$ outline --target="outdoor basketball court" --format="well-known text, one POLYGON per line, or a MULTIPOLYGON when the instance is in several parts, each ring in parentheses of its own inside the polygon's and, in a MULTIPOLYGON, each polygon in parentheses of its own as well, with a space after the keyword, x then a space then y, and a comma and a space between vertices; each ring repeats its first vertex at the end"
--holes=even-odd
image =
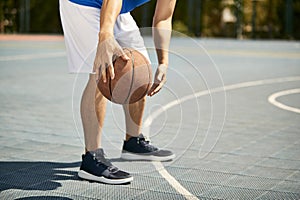
MULTIPOLYGON (((170 66, 166 86, 162 91, 153 97, 147 99, 144 133, 151 136, 153 144, 171 149, 178 155, 172 162, 132 162, 124 161, 119 158, 124 134, 123 112, 121 107, 108 103, 103 136, 103 147, 116 166, 132 173, 135 181, 127 185, 108 185, 78 180, 77 173, 84 148, 78 107, 82 90, 86 80, 85 75, 68 74, 64 44, 62 36, 22 36, 14 37, 1 35, 0 40, 0 147, 0 199, 234 199, 300 199, 300 43, 292 41, 247 41, 212 39, 173 38, 170 50, 170 66)), ((150 37, 145 39, 155 68, 155 56, 150 37)))

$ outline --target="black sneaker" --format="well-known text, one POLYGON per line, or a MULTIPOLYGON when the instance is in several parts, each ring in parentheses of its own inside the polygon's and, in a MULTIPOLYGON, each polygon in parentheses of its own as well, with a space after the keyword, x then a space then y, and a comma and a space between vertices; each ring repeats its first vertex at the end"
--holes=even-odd
POLYGON ((171 151, 165 150, 161 150, 154 146, 149 143, 141 133, 138 137, 131 137, 128 141, 124 141, 123 148, 121 156, 122 159, 129 160, 138 160, 159 161, 166 161, 171 160, 175 158, 175 153, 174 155, 171 151))
POLYGON ((113 166, 111 162, 105 158, 103 149, 100 148, 95 151, 92 151, 88 152, 84 155, 82 155, 82 162, 78 175, 80 178, 92 181, 95 181, 108 184, 123 184, 131 182, 133 178, 129 173, 119 170, 117 167, 113 166))

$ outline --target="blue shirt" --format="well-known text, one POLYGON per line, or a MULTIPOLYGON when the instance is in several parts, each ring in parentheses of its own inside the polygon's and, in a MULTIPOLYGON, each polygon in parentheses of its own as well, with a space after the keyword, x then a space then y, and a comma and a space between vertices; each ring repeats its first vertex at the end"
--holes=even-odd
MULTIPOLYGON (((121 11, 120 13, 126 13, 131 11, 135 8, 151 0, 123 0, 121 11)), ((98 8, 100 9, 102 5, 103 0, 68 0, 70 1, 77 4, 87 6, 98 8)))

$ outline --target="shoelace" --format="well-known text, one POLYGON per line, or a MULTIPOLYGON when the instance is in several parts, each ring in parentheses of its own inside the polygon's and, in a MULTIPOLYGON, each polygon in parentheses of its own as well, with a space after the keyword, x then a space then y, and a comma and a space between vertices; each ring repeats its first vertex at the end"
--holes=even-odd
POLYGON ((107 159, 106 159, 104 155, 98 155, 96 159, 95 155, 94 158, 96 161, 96 165, 99 166, 101 165, 107 167, 107 171, 108 170, 112 173, 114 173, 120 170, 117 167, 113 166, 111 162, 107 159))
POLYGON ((110 165, 107 169, 111 172, 114 173, 120 170, 116 167, 112 165, 111 167, 110 165))
POLYGON ((150 151, 154 151, 158 150, 156 147, 150 144, 150 141, 146 141, 146 139, 144 138, 137 138, 137 143, 142 145, 143 146, 148 150, 150 151))
POLYGON ((98 154, 97 156, 95 155, 93 155, 95 160, 96 160, 97 164, 98 165, 102 165, 100 164, 110 167, 114 167, 111 162, 107 159, 106 159, 105 155, 98 154))

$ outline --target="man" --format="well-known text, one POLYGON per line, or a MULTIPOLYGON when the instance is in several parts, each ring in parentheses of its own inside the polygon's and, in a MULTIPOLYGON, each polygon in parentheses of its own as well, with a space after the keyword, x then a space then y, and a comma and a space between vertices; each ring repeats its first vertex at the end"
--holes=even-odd
MULTIPOLYGON (((111 184, 121 184, 131 182, 134 178, 128 173, 120 170, 113 166, 109 160, 105 158, 103 150, 101 147, 101 132, 105 115, 106 101, 105 97, 97 90, 97 82, 100 80, 106 82, 108 76, 114 78, 113 60, 118 56, 125 60, 129 59, 123 52, 122 47, 129 47, 139 50, 148 60, 149 58, 144 43, 137 26, 130 13, 134 8, 145 3, 150 0, 60 0, 60 11, 62 24, 64 32, 68 61, 70 72, 85 72, 90 73, 88 82, 83 94, 81 102, 81 116, 83 125, 85 142, 85 155, 82 156, 82 163, 78 174, 80 178, 111 184), (88 68, 82 67, 86 61, 87 58, 96 47, 97 49, 93 65, 88 68)), ((146 98, 144 98, 136 103, 123 106, 126 124, 126 138, 124 142, 121 158, 129 160, 146 160, 165 161, 173 159, 176 156, 170 151, 166 150, 162 150, 150 144, 141 133, 142 123, 142 119, 146 98)), ((176 0, 157 0, 155 12, 153 19, 153 34, 159 65, 156 71, 153 84, 148 94, 150 96, 156 94, 162 87, 166 80, 166 74, 168 63, 168 50, 171 34, 171 21, 175 6, 176 0)))

